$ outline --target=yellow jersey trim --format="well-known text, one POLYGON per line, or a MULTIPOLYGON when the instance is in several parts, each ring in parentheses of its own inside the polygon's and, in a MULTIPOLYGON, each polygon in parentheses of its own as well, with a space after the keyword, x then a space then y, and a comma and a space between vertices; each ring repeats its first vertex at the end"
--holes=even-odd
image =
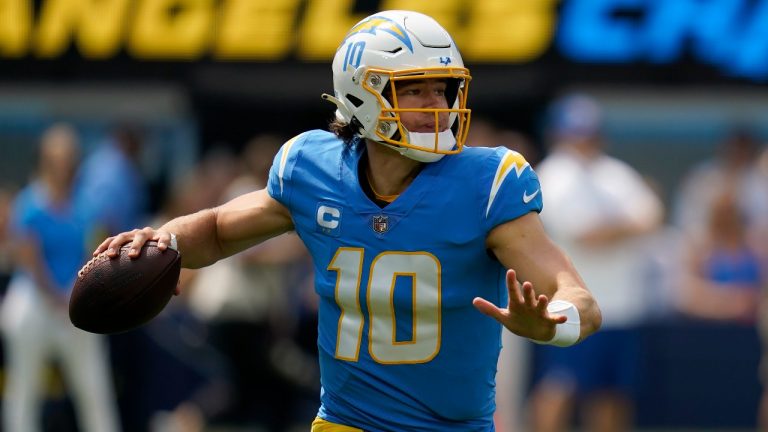
POLYGON ((504 155, 500 161, 497 168, 489 197, 488 205, 486 211, 486 217, 487 217, 498 192, 506 177, 513 171, 514 171, 519 179, 522 173, 529 165, 529 164, 521 154, 515 151, 509 150, 504 155))
POLYGON ((278 174, 281 196, 283 192, 283 179, 285 168, 287 164, 288 156, 292 146, 295 142, 301 135, 301 134, 294 137, 288 141, 284 144, 279 167, 278 174))

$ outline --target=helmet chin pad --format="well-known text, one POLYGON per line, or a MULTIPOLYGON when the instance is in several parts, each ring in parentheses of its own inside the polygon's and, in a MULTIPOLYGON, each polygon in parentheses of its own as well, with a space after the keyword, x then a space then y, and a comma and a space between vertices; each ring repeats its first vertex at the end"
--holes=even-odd
POLYGON ((451 152, 456 146, 456 140, 450 128, 438 133, 407 132, 407 140, 411 145, 408 147, 397 146, 382 142, 379 143, 393 149, 402 155, 411 159, 421 162, 429 163, 438 161, 451 152))

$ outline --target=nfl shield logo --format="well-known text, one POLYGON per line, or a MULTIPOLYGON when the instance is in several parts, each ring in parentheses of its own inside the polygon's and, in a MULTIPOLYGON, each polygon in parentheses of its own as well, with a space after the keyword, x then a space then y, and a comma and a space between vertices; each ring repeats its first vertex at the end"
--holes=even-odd
POLYGON ((373 216, 372 224, 373 230, 377 233, 381 234, 387 232, 389 227, 388 224, 388 216, 382 215, 373 216))

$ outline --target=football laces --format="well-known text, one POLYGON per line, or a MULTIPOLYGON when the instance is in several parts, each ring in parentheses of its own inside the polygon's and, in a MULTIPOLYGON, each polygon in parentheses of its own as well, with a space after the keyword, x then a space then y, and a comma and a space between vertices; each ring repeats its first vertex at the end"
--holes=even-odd
POLYGON ((85 273, 86 273, 93 267, 99 263, 109 259, 106 250, 91 259, 79 270, 78 275, 79 278, 82 278, 85 273))

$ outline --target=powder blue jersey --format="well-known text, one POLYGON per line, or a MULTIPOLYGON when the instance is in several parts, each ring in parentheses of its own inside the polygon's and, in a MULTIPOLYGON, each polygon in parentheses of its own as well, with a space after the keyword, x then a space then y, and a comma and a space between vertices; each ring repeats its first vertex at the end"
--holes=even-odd
POLYGON ((309 131, 287 142, 276 156, 268 183, 269 194, 289 209, 297 231, 313 257, 317 292, 320 297, 318 339, 322 390, 319 416, 329 421, 373 431, 493 431, 496 365, 501 343, 501 325, 477 311, 471 303, 476 295, 506 306, 505 268, 486 250, 485 239, 494 227, 533 211, 540 211, 542 203, 538 179, 522 155, 506 149, 471 148, 426 165, 401 196, 383 209, 373 203, 360 186, 357 167, 365 145, 347 145, 327 131, 309 131))

